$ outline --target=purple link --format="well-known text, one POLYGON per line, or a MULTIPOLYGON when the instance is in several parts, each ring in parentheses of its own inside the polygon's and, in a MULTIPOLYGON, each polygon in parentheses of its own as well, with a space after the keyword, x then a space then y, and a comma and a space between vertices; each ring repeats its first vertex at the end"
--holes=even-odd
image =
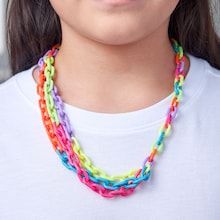
MULTIPOLYGON (((58 118, 60 122, 63 126, 64 131, 68 140, 71 142, 72 140, 71 138, 73 134, 70 124, 68 116, 67 116, 63 110, 64 107, 63 102, 59 95, 58 96, 58 91, 56 86, 54 84, 53 87, 51 91, 51 95, 54 101, 55 105, 55 107, 57 111, 58 118)), ((44 60, 51 51, 50 49, 44 56, 39 59, 38 64, 41 68, 43 68, 45 60, 44 60)), ((59 49, 56 49, 53 54, 54 57, 57 54, 58 50, 59 49)))
POLYGON ((56 56, 59 50, 59 49, 56 48, 53 54, 55 56, 56 56))
MULTIPOLYGON (((54 93, 57 97, 58 95, 58 90, 55 84, 54 87, 54 93)), ((62 102, 62 101, 63 100, 59 101, 62 102)))
POLYGON ((51 94, 55 103, 56 103, 55 108, 60 111, 60 116, 62 116, 63 118, 64 113, 62 111, 62 106, 60 105, 58 97, 56 96, 53 89, 51 90, 51 94))
POLYGON ((64 103, 59 94, 57 93, 55 93, 56 96, 60 106, 62 106, 63 109, 64 107, 64 103))
POLYGON ((56 96, 57 98, 57 102, 58 100, 60 107, 61 105, 63 109, 64 108, 64 104, 60 96, 57 94, 56 96))
POLYGON ((64 130, 67 138, 70 142, 72 141, 71 136, 71 135, 68 131, 66 125, 66 124, 63 120, 62 125, 64 130))
POLYGON ((167 111, 166 115, 169 116, 170 112, 170 106, 167 110, 167 111))
MULTIPOLYGON (((70 121, 68 117, 64 111, 63 110, 64 115, 63 113, 63 121, 65 121, 65 123, 67 130, 71 137, 73 134, 74 133, 70 123, 70 121)), ((56 86, 54 84, 54 90, 57 100, 58 103, 59 101, 59 105, 63 108, 61 109, 64 109, 64 104, 61 98, 58 94, 58 91, 56 86)))
POLYGON ((174 111, 172 112, 170 112, 172 118, 176 118, 177 114, 177 109, 174 105, 174 111))
POLYGON ((58 95, 57 94, 57 99, 60 106, 62 109, 63 113, 62 118, 64 123, 65 121, 65 125, 67 130, 71 137, 73 135, 73 131, 71 126, 69 118, 65 112, 64 110, 63 112, 64 106, 64 104, 60 96, 58 95))
POLYGON ((65 124, 67 129, 67 130, 71 137, 72 135, 73 137, 73 130, 72 130, 68 116, 65 114, 64 115, 65 124))
MULTIPOLYGON (((65 113, 63 114, 64 116, 61 116, 62 108, 61 110, 59 109, 57 110, 58 114, 59 120, 62 125, 68 140, 71 141, 71 137, 72 133, 70 130, 70 133, 67 125, 64 119, 65 116, 65 113)), ((59 106, 58 108, 60 108, 59 106)))
POLYGON ((142 165, 143 168, 146 164, 147 163, 148 163, 152 166, 154 162, 154 161, 151 162, 147 161, 149 157, 148 155, 143 162, 142 165))
POLYGON ((171 115, 169 116, 171 116, 171 120, 175 118, 176 118, 177 114, 177 109, 174 105, 173 109, 174 107, 174 111, 170 111, 170 106, 167 110, 167 116, 171 115))
POLYGON ((42 70, 44 65, 44 61, 43 57, 41 57, 38 62, 38 66, 40 67, 40 70, 42 70))
POLYGON ((66 127, 66 123, 63 118, 63 117, 65 113, 63 111, 62 107, 60 106, 58 101, 57 100, 56 94, 55 96, 53 89, 51 92, 51 94, 55 103, 55 107, 57 111, 58 115, 57 113, 60 122, 63 126, 65 133, 68 139, 71 140, 71 134, 69 134, 67 129, 66 127))
POLYGON ((146 163, 149 157, 149 156, 145 158, 142 164, 142 166, 145 166, 146 163))
POLYGON ((63 111, 64 105, 63 107, 63 103, 59 95, 57 94, 56 96, 57 90, 56 86, 54 86, 51 92, 51 94, 53 98, 55 103, 55 107, 57 111, 60 123, 62 124, 65 132, 68 139, 69 140, 71 141, 71 137, 73 134, 73 132, 71 128, 69 119, 65 112, 63 111))
POLYGON ((47 57, 50 52, 51 54, 51 50, 48 50, 44 56, 46 58, 47 57))
MULTIPOLYGON (((51 50, 48 50, 45 54, 44 56, 39 59, 38 64, 41 68, 44 66, 44 59, 47 58, 48 54, 51 53, 51 50)), ((57 56, 56 55, 59 50, 60 49, 55 49, 54 54, 53 52, 53 56, 57 56)))
POLYGON ((179 72, 182 72, 184 69, 184 65, 185 65, 184 61, 181 61, 180 63, 179 72))
POLYGON ((170 106, 167 110, 166 116, 167 115, 170 113, 170 106))

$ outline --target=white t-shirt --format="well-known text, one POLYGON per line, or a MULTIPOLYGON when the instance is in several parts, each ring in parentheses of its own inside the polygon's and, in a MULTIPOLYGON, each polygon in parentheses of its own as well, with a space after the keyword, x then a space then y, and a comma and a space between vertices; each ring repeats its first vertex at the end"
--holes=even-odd
MULTIPOLYGON (((8 220, 57 219, 106 219, 113 219, 182 220, 220 220, 220 101, 220 71, 214 68, 206 61, 188 54, 190 59, 190 68, 183 87, 183 98, 180 104, 177 115, 172 125, 171 135, 165 139, 163 152, 155 157, 155 162, 150 180, 137 187, 134 193, 127 197, 120 197, 109 199, 103 197, 93 191, 79 180, 76 174, 65 167, 54 150, 42 122, 38 102, 39 97, 36 92, 36 83, 31 72, 35 66, 12 77, 0 86, 0 219, 8 220)), ((173 94, 170 95, 153 105, 139 110, 123 113, 104 113, 89 111, 64 103, 65 111, 85 153, 91 158, 95 165, 112 175, 124 173, 133 168, 140 168, 144 159, 149 155, 151 146, 158 136, 158 130, 164 122, 173 94)))

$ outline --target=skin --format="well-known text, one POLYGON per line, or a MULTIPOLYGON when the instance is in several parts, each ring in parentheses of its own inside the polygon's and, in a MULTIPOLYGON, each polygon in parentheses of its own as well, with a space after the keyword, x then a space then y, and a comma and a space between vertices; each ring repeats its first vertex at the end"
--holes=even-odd
MULTIPOLYGON (((60 49, 56 57, 55 62, 56 75, 54 79, 60 94, 64 102, 90 111, 110 113, 128 112, 148 107, 158 102, 173 92, 174 72, 175 67, 174 54, 168 35, 168 27, 170 16, 178 3, 178 0, 141 0, 140 6, 131 8, 125 7, 103 7, 94 0, 50 0, 52 6, 60 18, 62 30, 62 41, 60 49)), ((187 73, 189 68, 189 61, 187 60, 185 70, 187 73)), ((37 81, 37 69, 33 74, 35 80, 37 81)))

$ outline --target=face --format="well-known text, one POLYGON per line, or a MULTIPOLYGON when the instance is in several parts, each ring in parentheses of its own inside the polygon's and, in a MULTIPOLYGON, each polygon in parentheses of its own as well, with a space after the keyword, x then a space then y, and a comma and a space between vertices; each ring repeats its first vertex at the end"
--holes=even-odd
POLYGON ((166 32, 168 31, 169 18, 179 1, 180 0, 103 0, 50 0, 52 6, 60 18, 63 32, 73 31, 76 33, 88 38, 105 44, 116 45, 131 43, 142 39, 150 35, 163 27, 166 32))

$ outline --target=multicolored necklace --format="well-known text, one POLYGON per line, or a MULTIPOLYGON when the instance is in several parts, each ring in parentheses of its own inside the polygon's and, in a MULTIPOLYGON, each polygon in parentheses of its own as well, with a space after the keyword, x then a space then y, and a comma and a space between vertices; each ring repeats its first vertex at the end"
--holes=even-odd
POLYGON ((175 59, 176 66, 175 70, 174 89, 172 100, 167 112, 167 116, 165 122, 160 128, 158 138, 152 145, 150 155, 145 158, 140 168, 132 169, 128 172, 124 174, 115 176, 111 176, 101 169, 95 166, 87 155, 83 151, 76 137, 71 128, 70 121, 64 110, 64 106, 61 98, 58 94, 57 88, 54 84, 53 78, 55 73, 55 66, 54 68, 55 57, 59 49, 59 45, 56 45, 41 58, 40 58, 38 63, 39 69, 39 76, 37 86, 37 92, 39 96, 39 105, 44 126, 54 149, 65 167, 77 174, 80 181, 99 194, 104 197, 109 198, 117 196, 127 196, 132 194, 137 186, 150 178, 155 155, 156 155, 162 152, 164 145, 164 139, 170 134, 171 124, 176 115, 180 100, 182 99, 182 86, 185 80, 186 74, 184 70, 184 66, 186 57, 183 53, 182 47, 178 44, 176 40, 172 38, 172 47, 176 54, 175 59))

